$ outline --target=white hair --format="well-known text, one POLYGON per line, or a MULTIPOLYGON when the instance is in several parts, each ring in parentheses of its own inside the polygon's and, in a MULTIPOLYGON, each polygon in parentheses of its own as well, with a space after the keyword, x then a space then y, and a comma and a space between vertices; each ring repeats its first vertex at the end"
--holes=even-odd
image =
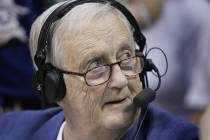
MULTIPOLYGON (((68 34, 68 42, 69 41, 76 44, 76 39, 81 32, 90 26, 94 26, 98 23, 103 22, 104 17, 108 16, 108 13, 110 13, 117 16, 123 23, 127 27, 129 32, 131 32, 131 27, 127 20, 121 12, 115 8, 111 7, 109 3, 105 4, 95 3, 84 3, 86 4, 82 4, 75 7, 71 10, 63 17, 59 20, 54 23, 55 27, 52 33, 53 35, 50 45, 51 44, 47 51, 47 62, 51 62, 54 65, 58 67, 62 67, 62 57, 65 50, 60 44, 61 44, 61 38, 67 37, 63 34, 68 34)), ((38 43, 38 39, 41 28, 47 18, 56 8, 62 4, 64 3, 62 2, 56 4, 48 9, 36 19, 37 20, 33 23, 30 35, 30 41, 29 39, 31 56, 33 58, 36 52, 38 43)), ((113 25, 105 25, 110 27, 113 25)))

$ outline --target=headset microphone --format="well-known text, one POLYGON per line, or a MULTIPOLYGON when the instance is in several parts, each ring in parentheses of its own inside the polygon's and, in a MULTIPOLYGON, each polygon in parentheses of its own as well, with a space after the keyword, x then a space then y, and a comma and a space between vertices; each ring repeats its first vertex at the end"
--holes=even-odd
MULTIPOLYGON (((146 106, 155 99, 156 95, 156 91, 159 89, 161 82, 161 77, 159 71, 151 59, 148 59, 144 58, 144 64, 145 66, 143 72, 145 76, 146 74, 146 72, 154 70, 157 74, 158 80, 158 84, 156 88, 156 89, 153 90, 153 89, 147 87, 140 92, 135 98, 134 96, 133 102, 136 107, 144 107, 146 106)), ((148 87, 148 84, 147 85, 148 87)))
POLYGON ((156 93, 155 91, 149 88, 145 88, 147 89, 142 90, 133 100, 134 105, 137 107, 143 107, 147 105, 155 99, 156 93))
POLYGON ((156 96, 156 92, 153 90, 149 88, 145 88, 147 89, 142 90, 133 100, 134 105, 137 107, 143 107, 147 105, 154 100, 156 96))

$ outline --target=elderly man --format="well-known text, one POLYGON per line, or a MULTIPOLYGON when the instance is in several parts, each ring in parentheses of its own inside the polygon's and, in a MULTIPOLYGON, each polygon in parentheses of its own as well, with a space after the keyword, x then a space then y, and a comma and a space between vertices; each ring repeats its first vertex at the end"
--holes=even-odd
MULTIPOLYGON (((33 24, 30 36, 30 51, 38 70, 35 76, 33 83, 36 93, 41 94, 44 102, 56 102, 59 107, 38 111, 27 111, 23 112, 9 113, 0 117, 0 140, 12 140, 16 139, 27 140, 126 140, 147 140, 154 140, 158 139, 165 140, 193 140, 197 139, 197 128, 193 125, 181 119, 176 118, 153 106, 146 107, 151 97, 144 97, 141 103, 133 104, 133 98, 147 87, 143 76, 149 67, 143 54, 143 50, 145 43, 145 38, 141 33, 134 18, 124 6, 112 0, 75 0, 57 4, 47 10, 33 24), (143 106, 144 110, 136 106, 140 104, 143 106)), ((146 94, 143 91, 140 95, 150 95, 151 91, 146 94)), ((155 67, 150 67, 156 71, 155 67)))

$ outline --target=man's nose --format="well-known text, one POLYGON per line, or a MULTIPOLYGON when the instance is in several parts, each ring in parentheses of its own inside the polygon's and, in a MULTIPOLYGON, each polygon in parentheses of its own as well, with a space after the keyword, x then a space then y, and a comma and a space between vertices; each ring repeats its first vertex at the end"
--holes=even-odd
POLYGON ((122 87, 127 86, 128 82, 126 77, 123 73, 119 65, 117 64, 118 65, 113 65, 112 68, 110 80, 109 79, 108 86, 110 88, 124 88, 122 87))

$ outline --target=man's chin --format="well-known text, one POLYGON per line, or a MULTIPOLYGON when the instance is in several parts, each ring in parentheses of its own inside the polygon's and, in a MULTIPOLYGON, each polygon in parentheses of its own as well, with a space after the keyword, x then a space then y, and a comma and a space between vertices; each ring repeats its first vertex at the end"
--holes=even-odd
POLYGON ((130 112, 130 111, 125 113, 125 112, 118 113, 114 113, 111 115, 106 116, 104 119, 103 125, 104 125, 106 129, 113 130, 126 129, 130 127, 134 122, 138 116, 139 112, 138 110, 132 111, 134 112, 130 112))

